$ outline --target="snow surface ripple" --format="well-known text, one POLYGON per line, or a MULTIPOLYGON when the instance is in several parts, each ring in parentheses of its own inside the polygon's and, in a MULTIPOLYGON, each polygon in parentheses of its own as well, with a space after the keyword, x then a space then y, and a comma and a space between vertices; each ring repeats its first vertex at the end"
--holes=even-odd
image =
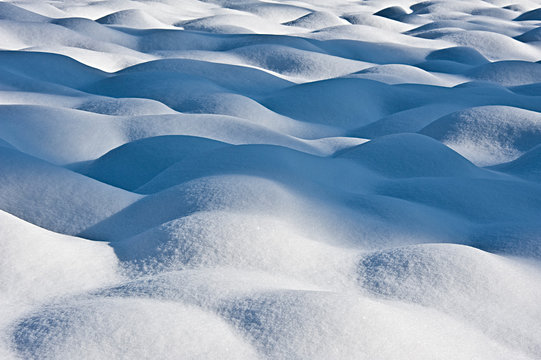
POLYGON ((8 0, 0 3, 0 359, 541 359, 541 3, 533 0, 375 1, 144 0, 66 1, 8 0))

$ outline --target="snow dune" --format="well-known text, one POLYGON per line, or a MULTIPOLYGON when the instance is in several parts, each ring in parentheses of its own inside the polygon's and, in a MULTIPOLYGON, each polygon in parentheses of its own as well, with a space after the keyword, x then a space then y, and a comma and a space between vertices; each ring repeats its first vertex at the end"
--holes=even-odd
POLYGON ((273 1, 217 0, 28 1, 11 0, 0 2, 0 359, 537 359, 541 358, 541 6, 533 0, 377 1, 273 1))

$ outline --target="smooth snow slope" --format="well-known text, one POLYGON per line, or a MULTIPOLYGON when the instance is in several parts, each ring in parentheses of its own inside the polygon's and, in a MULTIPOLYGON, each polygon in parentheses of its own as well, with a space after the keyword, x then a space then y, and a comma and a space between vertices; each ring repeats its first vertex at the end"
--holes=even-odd
POLYGON ((142 0, 66 1, 10 0, 0 2, 0 359, 474 359, 541 359, 541 2, 534 0, 377 1, 142 0))

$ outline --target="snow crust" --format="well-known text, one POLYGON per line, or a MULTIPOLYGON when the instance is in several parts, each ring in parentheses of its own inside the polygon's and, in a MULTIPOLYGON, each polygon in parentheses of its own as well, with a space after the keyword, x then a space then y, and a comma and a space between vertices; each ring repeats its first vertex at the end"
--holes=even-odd
POLYGON ((0 359, 541 359, 541 41, 541 3, 531 0, 378 1, 142 0, 66 1, 8 0, 0 3, 0 359))

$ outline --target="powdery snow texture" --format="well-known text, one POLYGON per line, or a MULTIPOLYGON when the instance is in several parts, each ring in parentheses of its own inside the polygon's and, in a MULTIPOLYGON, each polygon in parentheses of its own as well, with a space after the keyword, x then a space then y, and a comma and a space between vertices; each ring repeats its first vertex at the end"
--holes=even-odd
POLYGON ((336 1, 183 0, 59 1, 0 1, 0 359, 488 359, 541 359, 541 3, 532 0, 336 1))

